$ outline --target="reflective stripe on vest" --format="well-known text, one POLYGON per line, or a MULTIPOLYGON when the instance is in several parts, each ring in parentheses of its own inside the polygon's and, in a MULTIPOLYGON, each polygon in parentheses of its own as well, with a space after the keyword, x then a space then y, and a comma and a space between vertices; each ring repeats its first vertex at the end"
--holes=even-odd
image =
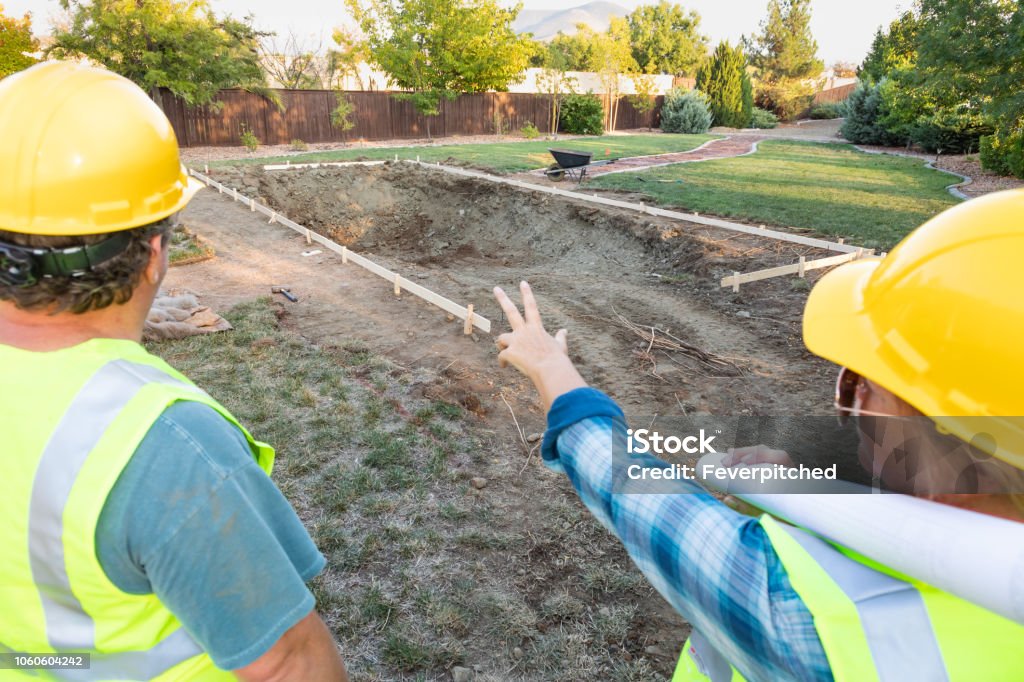
POLYGON ((911 584, 880 572, 847 557, 826 542, 802 530, 786 524, 778 524, 816 561, 856 607, 880 682, 896 682, 914 679, 943 682, 949 679, 924 601, 918 590, 911 584))
MULTIPOLYGON (((882 682, 919 680, 946 682, 949 678, 924 600, 916 587, 848 557, 826 542, 804 531, 766 516, 760 520, 789 576, 792 585, 812 615, 835 679, 858 680, 878 679, 882 682), (832 601, 846 604, 822 604, 829 596, 828 585, 833 585, 832 601), (851 610, 849 619, 843 620, 844 606, 851 610), (857 630, 842 630, 844 624, 857 630)), ((694 631, 683 650, 672 682, 739 680, 743 677, 734 668, 723 669, 724 658, 702 634, 694 631), (695 648, 696 658, 690 661, 690 647, 695 648)))
MULTIPOLYGON (((185 383, 151 366, 120 359, 109 362, 98 370, 82 387, 69 406, 46 445, 34 477, 29 516, 29 555, 33 579, 38 588, 46 622, 46 638, 56 651, 95 651, 95 624, 72 591, 66 567, 63 541, 65 508, 78 474, 107 429, 126 406, 147 383, 169 384, 202 394, 200 389, 185 383)), ((149 679, 202 652, 201 648, 184 629, 179 629, 149 650, 102 655, 92 654, 92 671, 62 671, 62 679, 77 680, 76 672, 97 676, 129 680, 149 679)))

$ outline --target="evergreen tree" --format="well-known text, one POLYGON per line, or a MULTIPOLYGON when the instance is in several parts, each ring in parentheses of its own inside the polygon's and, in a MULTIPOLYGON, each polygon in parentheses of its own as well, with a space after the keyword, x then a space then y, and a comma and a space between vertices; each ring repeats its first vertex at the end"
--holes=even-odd
POLYGON ((817 43, 810 32, 811 0, 770 0, 768 7, 768 17, 762 22, 760 33, 750 40, 745 41, 750 60, 757 70, 759 105, 774 110, 782 119, 791 119, 806 109, 816 88, 813 79, 820 75, 824 67, 823 63, 817 56, 817 43))
POLYGON ((753 86, 751 78, 746 68, 744 68, 742 79, 742 127, 746 127, 750 126, 752 120, 754 101, 753 86))
POLYGON ((858 77, 876 83, 882 79, 891 75, 894 70, 912 68, 917 59, 917 38, 920 22, 914 12, 908 11, 890 24, 887 31, 878 29, 869 52, 858 70, 858 77))
POLYGON ((719 44, 711 57, 698 72, 696 88, 708 96, 715 126, 744 127, 749 123, 750 117, 744 114, 744 81, 746 62, 741 47, 733 48, 728 42, 724 41, 719 44))

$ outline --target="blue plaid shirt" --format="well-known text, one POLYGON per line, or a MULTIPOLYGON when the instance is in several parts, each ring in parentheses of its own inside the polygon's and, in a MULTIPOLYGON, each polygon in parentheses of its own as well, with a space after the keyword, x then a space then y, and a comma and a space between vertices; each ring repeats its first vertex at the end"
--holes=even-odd
MULTIPOLYGON (((680 494, 613 493, 612 429, 625 429, 622 412, 615 402, 596 389, 581 388, 560 396, 551 407, 542 452, 545 463, 552 469, 566 473, 586 506, 608 530, 616 535, 649 581, 672 606, 750 681, 809 680, 833 680, 831 670, 808 609, 792 587, 787 574, 760 523, 727 507, 694 483, 683 480, 676 482, 680 494)), ((633 455, 630 461, 649 467, 670 466, 654 458, 633 455)), ((658 481, 659 490, 664 490, 665 481, 658 481)))

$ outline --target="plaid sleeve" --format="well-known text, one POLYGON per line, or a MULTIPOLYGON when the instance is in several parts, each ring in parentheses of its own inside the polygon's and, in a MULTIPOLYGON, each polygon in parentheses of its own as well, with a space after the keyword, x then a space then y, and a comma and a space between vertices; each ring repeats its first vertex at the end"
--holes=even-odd
MULTIPOLYGON (((678 481, 678 494, 615 491, 612 450, 613 429, 626 429, 623 418, 613 415, 600 399, 595 399, 590 411, 601 416, 587 416, 586 406, 577 404, 571 410, 578 421, 548 430, 553 444, 545 460, 550 467, 566 473, 585 505, 606 528, 617 536, 651 584, 749 680, 832 680, 832 674, 809 611, 793 589, 769 539, 756 519, 734 512, 691 481, 678 481)), ((633 456, 630 462, 648 466, 669 466, 655 458, 633 456)), ((568 394, 560 399, 587 403, 593 396, 568 394)), ((552 413, 568 409, 555 403, 552 413)))

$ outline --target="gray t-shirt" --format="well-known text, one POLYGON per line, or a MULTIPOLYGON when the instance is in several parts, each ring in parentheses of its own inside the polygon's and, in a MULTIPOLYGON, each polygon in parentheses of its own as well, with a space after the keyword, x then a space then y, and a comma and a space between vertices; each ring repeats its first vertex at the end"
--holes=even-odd
POLYGON ((244 667, 261 656, 289 629, 314 609, 315 599, 304 583, 321 572, 326 562, 286 499, 256 463, 244 436, 212 408, 196 402, 178 402, 168 408, 154 424, 123 471, 105 503, 97 527, 97 555, 104 572, 119 589, 132 594, 154 594, 169 608, 220 668, 228 670, 244 667))

